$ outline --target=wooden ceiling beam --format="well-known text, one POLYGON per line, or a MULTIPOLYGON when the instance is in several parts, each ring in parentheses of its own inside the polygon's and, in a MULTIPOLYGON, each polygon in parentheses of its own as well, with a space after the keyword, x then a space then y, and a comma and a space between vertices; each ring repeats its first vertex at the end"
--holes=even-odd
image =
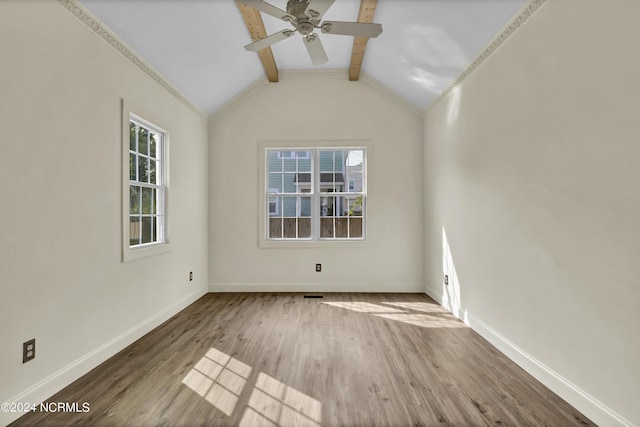
MULTIPOLYGON (((352 51, 351 61, 349 71, 349 81, 355 81, 359 80, 362 64, 368 39, 367 37, 355 37, 354 40, 352 51)), ((377 0, 361 0, 357 23, 358 22, 372 23, 377 3, 377 0)))
MULTIPOLYGON (((266 37, 266 32, 260 12, 250 7, 245 5, 238 1, 236 3, 242 15, 248 30, 249 30, 252 40, 256 41, 266 37)), ((268 47, 257 52, 259 56, 268 79, 271 82, 278 82, 279 80, 278 71, 272 51, 270 47, 268 47)))

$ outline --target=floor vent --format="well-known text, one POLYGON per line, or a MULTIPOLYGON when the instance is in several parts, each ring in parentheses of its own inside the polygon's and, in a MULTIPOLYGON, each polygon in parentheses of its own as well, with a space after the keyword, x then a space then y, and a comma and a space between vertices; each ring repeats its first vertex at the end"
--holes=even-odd
POLYGON ((323 298, 323 296, 321 295, 304 295, 304 298, 323 298))

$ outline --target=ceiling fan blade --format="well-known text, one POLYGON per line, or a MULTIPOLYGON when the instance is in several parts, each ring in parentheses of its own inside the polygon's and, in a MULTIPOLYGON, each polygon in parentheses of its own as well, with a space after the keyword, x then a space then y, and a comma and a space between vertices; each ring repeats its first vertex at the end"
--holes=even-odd
POLYGON ((320 65, 328 62, 328 58, 319 37, 316 34, 315 37, 311 37, 303 38, 303 42, 305 46, 314 65, 320 65))
POLYGON ((283 40, 291 36, 295 31, 290 30, 286 29, 268 36, 243 47, 247 50, 256 52, 263 49, 267 48, 273 44, 283 40))
POLYGON ((275 17, 279 19, 287 21, 286 17, 293 18, 295 21, 295 17, 289 14, 285 11, 266 2, 261 0, 237 0, 237 2, 243 4, 252 8, 270 15, 275 17))
POLYGON ((324 21, 321 27, 321 31, 326 34, 345 35, 373 38, 377 37, 382 31, 382 25, 375 23, 346 22, 338 21, 324 21))
POLYGON ((316 20, 319 22, 323 16, 331 6, 335 0, 310 0, 310 1, 304 13, 311 18, 316 20))

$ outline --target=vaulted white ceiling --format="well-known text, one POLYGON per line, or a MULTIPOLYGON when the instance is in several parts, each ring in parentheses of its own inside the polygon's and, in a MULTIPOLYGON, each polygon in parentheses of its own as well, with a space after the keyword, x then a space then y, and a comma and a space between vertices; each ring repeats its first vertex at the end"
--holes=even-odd
MULTIPOLYGON (((247 51, 242 47, 251 42, 251 38, 234 0, 79 0, 85 7, 157 70, 198 108, 210 115, 265 75, 257 53, 247 51)), ((383 25, 383 34, 368 42, 362 70, 418 107, 424 108, 438 96, 482 51, 497 33, 501 31, 525 4, 527 0, 378 0, 374 21, 383 25)), ((313 66, 298 34, 272 46, 273 53, 279 70, 349 69, 353 37, 319 34, 330 61, 320 66, 313 66)), ((336 0, 325 15, 324 20, 357 21, 360 0, 336 0)), ((267 34, 290 28, 289 24, 268 15, 262 14, 267 34)), ((286 0, 266 0, 281 9, 286 9, 286 0)))

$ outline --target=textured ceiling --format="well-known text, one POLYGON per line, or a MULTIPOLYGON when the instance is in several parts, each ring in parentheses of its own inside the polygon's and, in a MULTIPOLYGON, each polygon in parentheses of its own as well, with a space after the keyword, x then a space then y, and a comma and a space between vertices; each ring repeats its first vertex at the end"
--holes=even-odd
MULTIPOLYGON (((208 114, 214 112, 265 75, 257 53, 245 51, 244 46, 252 41, 234 0, 79 0, 83 5, 158 71, 194 104, 208 114)), ((378 38, 369 40, 362 67, 363 71, 420 108, 426 107, 478 56, 491 40, 515 15, 526 4, 526 0, 379 0, 374 21, 383 24, 383 32, 378 38)), ((353 37, 319 34, 330 61, 320 66, 313 66, 298 34, 272 46, 273 53, 279 70, 349 69, 353 37)), ((324 20, 357 21, 360 0, 337 0, 324 16, 324 20)), ((288 23, 262 14, 267 34, 291 27, 288 23)), ((268 0, 272 4, 285 10, 286 0, 268 0)))

